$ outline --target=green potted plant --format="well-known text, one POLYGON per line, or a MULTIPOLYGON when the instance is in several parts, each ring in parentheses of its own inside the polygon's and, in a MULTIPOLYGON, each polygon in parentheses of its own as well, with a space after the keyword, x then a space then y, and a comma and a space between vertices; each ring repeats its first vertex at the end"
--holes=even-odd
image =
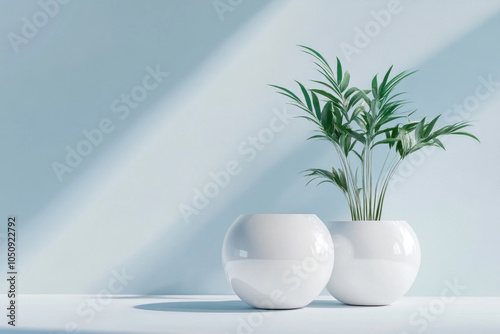
POLYGON ((331 143, 339 158, 339 165, 330 169, 308 169, 305 174, 313 180, 319 180, 319 184, 330 183, 336 186, 345 197, 350 210, 352 221, 326 222, 334 242, 335 265, 327 289, 337 299, 347 304, 366 305, 383 305, 391 303, 404 295, 414 282, 420 263, 420 249, 418 240, 412 228, 404 221, 381 221, 384 201, 389 184, 399 165, 410 155, 427 146, 436 146, 444 149, 441 137, 449 135, 463 135, 478 140, 474 135, 463 130, 471 125, 465 121, 440 127, 436 127, 440 114, 432 119, 410 120, 414 111, 408 111, 404 108, 408 103, 396 89, 401 81, 411 75, 414 71, 405 71, 391 76, 392 65, 382 77, 374 76, 369 90, 350 86, 350 73, 342 70, 342 64, 337 57, 335 71, 320 53, 310 47, 300 46, 303 51, 313 57, 314 63, 322 78, 312 81, 317 87, 309 89, 297 81, 299 93, 295 94, 292 90, 274 85, 278 92, 290 99, 290 103, 304 112, 300 117, 315 124, 317 130, 309 139, 325 140, 331 143), (385 156, 380 168, 373 170, 373 154, 381 154, 385 156))

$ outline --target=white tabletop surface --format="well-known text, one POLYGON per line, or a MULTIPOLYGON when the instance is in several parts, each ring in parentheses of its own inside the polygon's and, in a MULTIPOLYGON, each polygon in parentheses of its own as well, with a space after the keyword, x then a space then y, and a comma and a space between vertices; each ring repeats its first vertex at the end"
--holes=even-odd
MULTIPOLYGON (((327 296, 321 296, 307 307, 295 310, 273 311, 263 311, 254 309, 241 302, 236 296, 224 295, 215 296, 201 295, 162 296, 124 295, 110 297, 93 295, 21 295, 18 300, 17 315, 17 326, 13 328, 7 325, 7 317, 1 314, 0 333, 70 333, 76 329, 81 333, 246 333, 368 333, 372 334, 451 333, 500 333, 500 297, 461 297, 444 301, 438 297, 406 297, 389 306, 375 307, 358 307, 344 305, 327 296)), ((2 295, 2 313, 5 313, 6 297, 2 295)))

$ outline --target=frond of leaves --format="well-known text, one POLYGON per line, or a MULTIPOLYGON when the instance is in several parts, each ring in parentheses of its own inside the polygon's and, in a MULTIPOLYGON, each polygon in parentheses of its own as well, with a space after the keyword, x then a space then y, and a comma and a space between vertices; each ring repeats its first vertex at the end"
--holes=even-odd
POLYGON ((395 93, 399 83, 416 71, 404 71, 391 77, 393 66, 389 68, 379 84, 378 75, 374 76, 371 82, 371 89, 361 89, 349 86, 350 80, 350 73, 343 70, 340 60, 336 59, 335 71, 320 53, 310 47, 298 45, 302 51, 311 56, 321 79, 311 81, 319 87, 309 89, 297 80, 298 94, 284 87, 272 85, 278 93, 287 97, 290 104, 305 112, 299 117, 314 123, 317 129, 308 139, 326 140, 333 144, 339 159, 340 166, 331 170, 317 169, 309 169, 305 171, 307 176, 311 178, 309 182, 317 180, 318 184, 331 183, 340 189, 347 199, 353 220, 380 220, 387 187, 402 160, 426 146, 435 146, 445 149, 441 137, 449 135, 458 135, 467 136, 479 141, 477 137, 463 130, 471 126, 467 121, 435 128, 440 115, 427 122, 425 117, 419 121, 411 121, 410 117, 415 111, 404 110, 409 101, 402 98, 404 92, 395 93), (387 158, 377 176, 373 173, 372 158, 374 148, 380 145, 388 149, 387 158), (351 157, 358 164, 354 166, 351 157), (393 159, 388 159, 392 153, 393 159), (357 177, 360 169, 360 178, 357 177))

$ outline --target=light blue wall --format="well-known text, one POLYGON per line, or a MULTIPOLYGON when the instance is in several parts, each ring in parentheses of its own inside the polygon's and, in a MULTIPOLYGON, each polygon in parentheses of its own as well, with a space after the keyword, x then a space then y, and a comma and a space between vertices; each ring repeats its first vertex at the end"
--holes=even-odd
MULTIPOLYGON (((20 222, 21 291, 33 293, 94 293, 105 287, 114 270, 124 270, 134 277, 122 293, 230 293, 220 262, 221 244, 226 230, 239 213, 315 213, 324 220, 348 219, 348 211, 341 195, 332 186, 309 187, 299 171, 312 167, 326 167, 335 162, 334 153, 327 144, 304 141, 311 128, 299 119, 275 120, 285 125, 262 150, 251 156, 248 136, 255 136, 270 125, 277 113, 284 114, 284 99, 274 93, 266 84, 292 85, 294 79, 305 81, 315 75, 308 58, 301 54, 294 44, 307 44, 323 52, 331 59, 338 55, 350 70, 355 84, 367 85, 371 76, 394 64, 397 70, 413 68, 420 70, 403 85, 420 117, 446 113, 441 125, 459 114, 447 111, 455 105, 470 102, 483 78, 500 81, 498 36, 500 32, 500 6, 494 1, 430 2, 400 1, 398 13, 357 53, 350 56, 342 52, 342 43, 355 44, 355 27, 363 28, 375 19, 372 11, 388 10, 389 1, 340 2, 330 1, 233 1, 219 17, 212 1, 72 1, 65 5, 16 53, 9 41, 9 33, 21 34, 23 16, 30 19, 42 9, 37 1, 0 1, 0 151, 4 158, 1 167, 0 213, 17 215, 20 222), (53 161, 64 162, 67 144, 74 149, 83 138, 82 131, 95 128, 107 118, 115 128, 75 169, 58 180, 52 167, 53 161), (202 209, 185 220, 180 213, 181 205, 192 205, 195 190, 211 182, 210 173, 222 170, 232 161, 238 162, 238 174, 202 209), (142 83, 145 75, 157 66, 169 75, 123 120, 111 107, 113 101, 142 83)), ((467 295, 500 295, 498 257, 500 246, 494 237, 500 233, 495 210, 499 199, 498 153, 499 87, 494 85, 492 92, 459 118, 474 121, 474 132, 482 141, 481 145, 460 137, 446 142, 448 151, 415 158, 412 165, 406 165, 387 198, 384 218, 408 220, 420 238, 423 259, 420 274, 409 294, 431 295, 440 293, 445 279, 464 282, 467 295)))

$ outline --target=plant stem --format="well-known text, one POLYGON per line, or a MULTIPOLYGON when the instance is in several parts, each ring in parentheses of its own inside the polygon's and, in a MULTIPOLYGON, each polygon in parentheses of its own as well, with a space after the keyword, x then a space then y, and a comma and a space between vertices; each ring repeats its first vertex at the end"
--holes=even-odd
POLYGON ((377 209, 377 220, 380 220, 382 213, 383 205, 387 189, 392 177, 402 161, 402 159, 398 159, 389 169, 387 174, 384 180, 383 186, 381 192, 377 209))

